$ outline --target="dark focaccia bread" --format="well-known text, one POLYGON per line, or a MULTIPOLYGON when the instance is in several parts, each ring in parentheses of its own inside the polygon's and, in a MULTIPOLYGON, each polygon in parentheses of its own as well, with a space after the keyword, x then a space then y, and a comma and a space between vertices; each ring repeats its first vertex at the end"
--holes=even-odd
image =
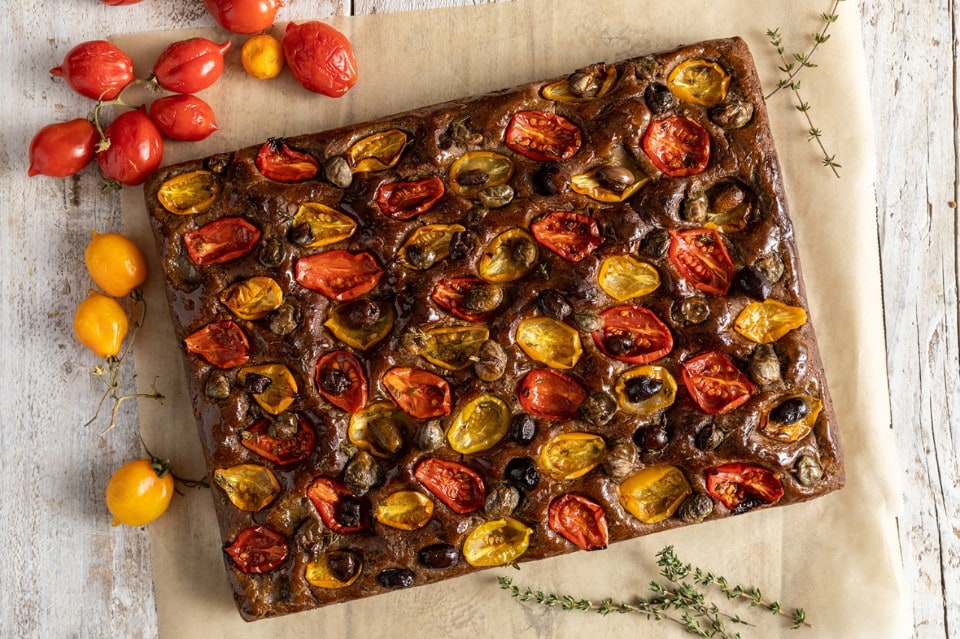
POLYGON ((810 499, 840 487, 844 479, 837 429, 804 293, 795 244, 757 75, 745 43, 734 37, 610 64, 599 63, 562 77, 312 135, 294 137, 161 169, 144 188, 224 540, 225 562, 241 614, 248 619, 278 615, 454 577, 487 566, 544 558, 693 523, 810 499))

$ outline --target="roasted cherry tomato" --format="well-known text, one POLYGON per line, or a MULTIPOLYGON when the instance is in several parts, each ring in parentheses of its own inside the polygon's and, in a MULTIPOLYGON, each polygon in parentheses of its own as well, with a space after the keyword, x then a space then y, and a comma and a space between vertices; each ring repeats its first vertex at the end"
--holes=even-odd
POLYGON ((134 110, 120 114, 104 131, 104 139, 110 144, 107 148, 96 153, 97 160, 105 177, 129 186, 141 185, 159 166, 162 160, 164 147, 161 132, 142 110, 134 110))
POLYGON ((66 122, 50 124, 39 130, 32 139, 29 148, 30 165, 28 171, 29 177, 40 174, 52 177, 64 177, 73 175, 90 163, 94 156, 95 147, 99 137, 93 124, 88 119, 79 118, 66 122))
POLYGON ((756 465, 741 463, 727 463, 704 471, 709 494, 718 500, 727 508, 735 513, 741 513, 761 505, 776 503, 784 494, 783 486, 777 475, 768 469, 756 465))
POLYGON ((604 239, 594 218, 581 213, 556 211, 548 214, 531 225, 531 230, 537 241, 566 260, 573 262, 580 261, 589 255, 603 243, 604 239))
POLYGON ((117 355, 120 351, 129 326, 128 319, 122 307, 116 300, 91 290, 88 296, 78 307, 74 317, 74 332, 79 342, 91 350, 99 357, 108 357, 117 355))
POLYGON ((561 369, 570 369, 575 366, 582 354, 582 347, 579 334, 573 327, 550 317, 538 316, 522 320, 516 329, 515 341, 529 357, 552 368, 561 369))
POLYGON ((576 479, 585 475, 601 464, 606 453, 606 443, 602 436, 593 433, 573 431, 561 433, 548 440, 542 447, 537 462, 539 469, 552 478, 561 481, 576 479))
POLYGON ((443 308, 460 319, 473 322, 486 322, 493 316, 495 309, 487 310, 483 307, 476 304, 474 298, 482 295, 486 287, 494 286, 482 279, 470 276, 439 280, 431 293, 431 299, 443 308))
POLYGON ((396 317, 396 312, 392 303, 384 300, 376 301, 365 299, 360 299, 334 305, 329 309, 328 318, 324 325, 338 339, 357 350, 367 350, 385 338, 392 330, 396 317))
POLYGON ((171 139, 183 141, 198 141, 206 138, 218 129, 215 114, 209 104, 200 98, 189 94, 179 94, 159 98, 150 105, 150 117, 164 135, 171 139))
POLYGON ((656 267, 646 262, 641 261, 629 255, 613 255, 604 259, 597 273, 597 282, 601 289, 620 303, 636 297, 643 297, 655 291, 660 286, 660 277, 656 267))
POLYGON ((285 418, 291 414, 287 413, 273 422, 268 418, 262 418, 247 429, 241 432, 240 439, 241 443, 244 447, 271 462, 280 466, 288 466, 304 460, 312 453, 315 445, 315 431, 303 416, 296 415, 296 430, 292 432, 282 432, 275 426, 282 421, 293 423, 285 418))
POLYGON ((283 47, 286 61, 296 80, 307 90, 333 97, 339 97, 346 93, 357 81, 357 63, 349 40, 340 32, 327 24, 317 21, 310 21, 299 24, 290 22, 287 26, 283 42, 283 47))
POLYGON ((274 78, 283 70, 284 62, 282 44, 270 34, 260 34, 251 37, 245 41, 241 49, 241 63, 245 71, 251 76, 257 79, 262 80, 274 78))
POLYGON ((219 468, 215 470, 213 478, 215 483, 222 489, 234 506, 240 510, 248 512, 258 512, 270 504, 280 492, 280 486, 274 474, 264 466, 256 464, 241 464, 226 468, 219 468))
POLYGON ((729 74, 718 64, 711 61, 699 59, 690 59, 679 64, 668 76, 667 85, 672 93, 682 100, 709 107, 722 102, 726 96, 730 80, 729 74))
POLYGON ((599 349, 609 357, 629 363, 642 364, 654 361, 668 354, 673 349, 673 337, 668 327, 650 310, 642 306, 630 305, 619 305, 606 310, 600 314, 602 328, 592 334, 594 341, 599 349))
POLYGON ((261 233, 253 224, 241 217, 228 216, 216 219, 195 230, 186 232, 183 237, 184 244, 191 260, 199 265, 221 264, 244 256, 251 252, 259 240, 261 233))
POLYGON ((579 494, 567 493, 553 500, 549 506, 548 515, 548 521, 551 529, 558 533, 579 547, 584 550, 592 550, 603 549, 607 547, 609 538, 607 521, 602 506, 590 499, 579 494))
POLYGON ((165 181, 157 191, 157 199, 166 210, 176 215, 191 215, 207 211, 217 200, 221 191, 221 184, 217 176, 211 171, 201 169, 177 175, 165 181))
POLYGON ((85 250, 84 258, 86 267, 94 282, 107 294, 116 297, 124 297, 143 284, 147 277, 146 261, 139 247, 131 239, 116 233, 100 234, 93 230, 90 241, 85 250))
POLYGON ((377 190, 376 200, 381 212, 394 219, 401 220, 408 220, 429 210, 440 200, 444 193, 444 182, 437 176, 416 181, 383 183, 377 190))
POLYGON ((401 490, 393 493, 383 498, 377 503, 374 515, 375 519, 382 524, 401 530, 415 530, 421 528, 428 523, 432 516, 434 509, 434 503, 429 497, 419 491, 409 490, 401 490))
POLYGON ((671 517, 692 491, 691 485, 679 468, 669 465, 646 466, 622 482, 617 488, 617 495, 622 506, 636 518, 646 524, 654 524, 671 517))
POLYGON ((274 23, 278 9, 284 4, 281 0, 204 0, 204 6, 219 24, 229 31, 241 34, 252 34, 268 29, 274 23))
POLYGON ((683 116, 675 115, 651 123, 644 134, 642 142, 643 149, 656 167, 669 176, 678 177, 693 175, 702 172, 707 166, 710 155, 710 138, 706 130, 695 122, 683 116))
POLYGON ((580 406, 586 400, 587 392, 579 382, 567 374, 550 369, 535 369, 527 374, 521 382, 518 391, 519 401, 524 410, 538 417, 549 419, 568 419, 576 417, 580 406))
POLYGON ((682 378, 687 389, 693 399, 701 409, 710 414, 716 414, 732 410, 746 403, 756 389, 745 374, 738 369, 727 356, 716 351, 707 351, 682 363, 682 378))
POLYGON ((168 508, 174 493, 174 478, 167 463, 157 459, 140 459, 123 464, 111 477, 104 492, 107 507, 113 517, 112 525, 143 526, 160 517, 168 508))
POLYGON ((232 46, 230 41, 219 44, 204 38, 192 38, 171 44, 161 52, 154 67, 153 72, 158 84, 165 89, 176 93, 193 94, 208 88, 218 80, 224 68, 223 54, 232 46))
POLYGON ((246 363, 249 358, 249 345, 247 337, 239 326, 231 320, 225 320, 210 323, 184 339, 187 352, 197 355, 212 365, 222 369, 232 368, 246 363))
POLYGON ((296 397, 299 389, 295 378, 287 366, 279 363, 264 364, 244 367, 237 374, 237 380, 240 386, 250 394, 263 411, 271 415, 278 415, 289 409, 296 397))
POLYGON ((480 475, 465 465, 455 462, 434 458, 426 458, 418 464, 415 470, 415 477, 443 503, 459 514, 467 514, 482 509, 486 499, 486 487, 480 475))
POLYGON ((448 429, 447 438, 450 445, 455 451, 464 454, 472 454, 486 450, 497 444, 506 434, 510 425, 510 410, 504 401, 493 395, 481 395, 464 405, 448 429))
POLYGON ((759 344, 766 344, 776 341, 791 331, 804 325, 806 321, 806 312, 802 307, 790 306, 773 299, 767 299, 762 302, 752 302, 745 307, 735 320, 734 327, 737 332, 747 338, 759 344))
POLYGON ((335 549, 324 552, 314 561, 308 562, 304 570, 304 577, 311 586, 329 589, 337 589, 349 586, 356 582, 362 572, 363 562, 361 555, 357 552, 347 550, 335 549))
POLYGON ((280 307, 283 302, 283 291, 277 282, 273 278, 262 276, 257 276, 236 282, 225 289, 220 293, 219 300, 235 315, 241 319, 248 320, 257 320, 265 318, 268 314, 280 307))
POLYGON ((285 561, 289 551, 287 539, 279 533, 265 526, 247 527, 240 531, 234 542, 224 549, 240 570, 247 574, 258 574, 268 572, 278 567, 285 561))
POLYGON ((429 362, 444 369, 455 371, 473 365, 479 355, 483 342, 489 338, 489 330, 486 326, 466 325, 464 326, 442 326, 428 329, 420 334, 417 339, 422 341, 422 348, 419 354, 429 362))
POLYGON ((135 79, 132 59, 115 45, 105 40, 95 40, 79 44, 69 51, 61 65, 50 70, 51 75, 63 77, 76 92, 94 100, 102 99, 111 100, 117 97, 122 89, 135 79))
POLYGON ((559 115, 540 111, 522 111, 513 115, 507 127, 505 135, 505 143, 512 150, 534 160, 543 162, 552 161, 563 161, 572 157, 580 148, 582 141, 581 129, 569 120, 559 115))
POLYGON ((517 520, 508 517, 485 522, 476 527, 467 535, 463 545, 463 556, 470 565, 480 567, 505 565, 515 561, 528 549, 532 529, 517 520))
POLYGON ((337 301, 351 300, 372 290, 377 284, 384 271, 372 254, 365 252, 354 254, 338 249, 300 258, 295 265, 295 276, 298 283, 307 288, 319 292, 328 297, 337 301))
POLYGON ((441 377, 425 370, 406 367, 395 367, 388 370, 382 377, 382 382, 388 393, 405 413, 417 419, 426 419, 444 416, 451 412, 451 394, 449 384, 441 377))
POLYGON ((728 291, 734 276, 734 265, 725 247, 720 233, 715 229, 702 228, 677 231, 669 230, 670 236, 669 259, 681 276, 694 287, 707 293, 715 295, 725 295, 728 291))
POLYGON ((314 178, 319 172, 320 167, 319 163, 313 156, 293 149, 281 138, 270 138, 260 149, 255 159, 255 163, 259 171, 266 177, 273 180, 286 183, 303 181, 314 178))
POLYGON ((306 494, 316 509, 323 523, 333 532, 339 534, 350 534, 370 530, 371 526, 370 512, 371 508, 369 501, 365 498, 353 495, 344 484, 336 480, 321 476, 314 479, 307 489, 306 494))
POLYGON ((378 458, 389 459, 401 453, 406 446, 407 434, 416 428, 405 413, 392 402, 385 400, 368 405, 350 417, 347 431, 348 439, 352 444, 378 458))
POLYGON ((409 140, 409 134, 396 128, 372 134, 361 139, 352 144, 348 151, 348 163, 355 173, 365 173, 381 171, 394 167, 398 162, 409 140))
POLYGON ((349 413, 355 413, 363 408, 367 404, 368 388, 367 380, 362 366, 357 358, 348 352, 340 350, 327 353, 318 360, 315 370, 315 380, 319 392, 328 402, 349 413))

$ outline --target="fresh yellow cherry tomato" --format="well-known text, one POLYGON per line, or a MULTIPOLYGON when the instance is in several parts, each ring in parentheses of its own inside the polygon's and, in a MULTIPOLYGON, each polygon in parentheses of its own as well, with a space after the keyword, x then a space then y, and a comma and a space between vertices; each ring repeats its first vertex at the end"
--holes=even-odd
POLYGON ((260 34, 247 39, 241 49, 241 62, 244 69, 250 76, 262 80, 276 77, 281 71, 284 65, 284 56, 281 43, 275 38, 268 34, 260 34))
POLYGON ((107 294, 116 297, 123 297, 144 283, 147 277, 146 261, 139 247, 131 240, 122 235, 115 233, 98 234, 95 230, 85 252, 85 263, 94 282, 107 294))
POLYGON ((138 459, 125 464, 116 471, 108 482, 105 493, 106 504, 113 517, 112 525, 143 526, 160 517, 168 508, 174 492, 174 478, 169 468, 163 461, 155 459, 138 459))
POLYGON ((114 299, 91 290, 87 298, 78 306, 74 319, 74 332, 80 343, 90 349, 99 357, 115 356, 119 353, 128 329, 128 319, 121 305, 114 299))

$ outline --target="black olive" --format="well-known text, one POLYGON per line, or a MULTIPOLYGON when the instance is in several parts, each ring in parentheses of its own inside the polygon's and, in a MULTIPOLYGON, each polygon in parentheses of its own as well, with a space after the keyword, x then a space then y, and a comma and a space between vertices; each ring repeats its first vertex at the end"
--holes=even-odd
POLYGON ((350 389, 351 381, 349 375, 340 369, 325 368, 322 372, 320 378, 320 386, 323 391, 331 395, 339 396, 346 392, 350 389))
POLYGON ((504 472, 504 478, 512 484, 521 489, 526 490, 533 490, 538 484, 540 480, 540 475, 534 463, 531 459, 524 457, 518 457, 511 460, 506 466, 504 472))
POLYGON ((559 163, 550 161, 545 163, 533 173, 532 177, 534 190, 539 194, 545 196, 555 195, 565 190, 567 185, 567 179, 563 169, 559 163))
POLYGON ((739 270, 735 276, 734 283, 739 290, 749 297, 758 300, 762 301, 766 299, 770 296, 772 287, 770 281, 764 273, 758 268, 754 266, 748 266, 739 270))
POLYGON ((741 514, 750 511, 757 507, 765 505, 767 502, 760 498, 753 496, 747 496, 730 512, 733 514, 741 514))
POLYGON ((343 495, 337 501, 334 514, 335 521, 342 526, 349 528, 359 526, 363 522, 364 516, 363 510, 364 510, 363 502, 358 498, 351 495, 343 495))
POLYGON ((631 336, 623 334, 612 333, 604 337, 604 344, 612 356, 619 356, 628 353, 634 346, 634 342, 631 336))
POLYGON ((635 183, 635 176, 630 170, 624 167, 616 166, 607 166, 597 171, 596 176, 600 186, 615 193, 622 193, 629 187, 635 183))
POLYGON ((421 426, 416 432, 414 442, 417 447, 426 452, 431 452, 442 446, 444 439, 444 435, 440 423, 433 421, 421 426))
POLYGON ((579 410, 581 417, 599 427, 604 425, 612 419, 617 409, 617 402, 605 392, 595 392, 590 393, 586 400, 581 405, 579 410))
POLYGON ((264 392, 268 389, 272 382, 270 377, 253 372, 245 374, 243 381, 243 387, 245 391, 254 394, 259 394, 264 392))
POLYGON ((665 426, 660 425, 642 428, 634 433, 634 442, 645 452, 655 452, 663 449, 669 442, 669 435, 665 426))
POLYGON ((453 260, 459 260, 467 258, 476 248, 478 244, 478 240, 475 234, 469 231, 458 231, 452 234, 449 246, 449 257, 453 260))
POLYGON ((553 289, 545 289, 538 294, 537 302, 540 309, 546 316, 559 320, 563 320, 573 312, 573 308, 571 304, 563 294, 553 289))
POLYGON ((455 546, 445 543, 437 543, 422 548, 418 553, 418 559, 425 567, 436 569, 444 569, 454 567, 459 561, 459 551, 455 546))
POLYGON ((414 580, 414 574, 412 570, 403 568, 390 568, 382 571, 377 577, 378 582, 384 587, 394 589, 412 587, 414 580))
POLYGON ((353 327, 358 329, 369 328, 379 320, 381 315, 381 311, 378 305, 373 301, 361 299, 349 302, 344 314, 346 321, 353 327))
POLYGON ((650 83, 644 91, 644 100, 651 111, 656 115, 660 115, 673 108, 677 105, 677 100, 668 87, 659 83, 650 83))
POLYGON ((661 257, 667 252, 671 239, 667 230, 663 229, 657 229, 647 233, 640 242, 639 252, 646 257, 655 258, 661 257))
POLYGON ((297 245, 305 245, 313 241, 314 237, 310 224, 302 223, 291 227, 287 234, 287 237, 290 242, 297 245))
POLYGON ((352 579, 359 571, 361 567, 361 562, 359 557, 354 552, 343 550, 332 550, 327 555, 327 565, 332 575, 340 582, 346 582, 352 579))
POLYGON ((712 422, 698 431, 695 437, 695 445, 701 450, 705 452, 710 452, 716 450, 723 442, 728 437, 729 433, 717 427, 712 422))
POLYGON ((806 400, 802 397, 792 397, 783 401, 770 412, 769 418, 776 422, 787 425, 795 423, 806 417, 809 413, 810 407, 806 400))
POLYGON ((476 186, 480 186, 487 182, 489 178, 489 174, 481 169, 477 168, 461 172, 455 178, 458 184, 465 187, 476 186))
POLYGON ((513 441, 521 445, 529 445, 533 440, 536 434, 537 428, 536 424, 532 417, 525 413, 519 413, 512 418, 510 426, 510 436, 513 441))
POLYGON ((654 396, 662 391, 664 385, 662 380, 647 376, 642 375, 629 379, 625 384, 625 392, 630 402, 634 403, 638 403, 648 399, 654 396))

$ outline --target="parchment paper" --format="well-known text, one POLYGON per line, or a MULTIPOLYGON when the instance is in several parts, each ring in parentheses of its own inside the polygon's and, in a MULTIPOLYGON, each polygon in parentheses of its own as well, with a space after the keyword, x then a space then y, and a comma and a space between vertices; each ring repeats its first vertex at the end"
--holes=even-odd
MULTIPOLYGON (((447 582, 246 625, 235 610, 222 562, 221 546, 209 493, 201 490, 176 498, 168 514, 149 526, 160 630, 163 637, 313 637, 317 636, 408 637, 582 637, 599 631, 607 636, 662 637, 684 636, 679 626, 634 615, 601 616, 518 604, 496 586, 497 575, 511 575, 516 583, 597 600, 645 594, 648 582, 657 576, 655 553, 670 544, 682 558, 761 590, 769 598, 805 608, 814 629, 790 631, 786 622, 724 602, 760 625, 740 628, 745 637, 906 637, 909 633, 895 525, 899 494, 887 395, 873 182, 875 172, 870 113, 856 3, 841 3, 840 18, 818 56, 819 68, 805 70, 802 89, 826 141, 843 166, 841 180, 821 166, 818 148, 806 140, 806 125, 785 91, 773 97, 768 104, 798 238, 810 305, 842 431, 848 478, 845 489, 813 502, 736 517, 617 544, 607 550, 524 564, 519 572, 502 567, 447 582)), ((237 58, 242 38, 236 38, 223 79, 201 95, 215 106, 222 129, 202 143, 167 145, 166 163, 261 142, 267 137, 307 133, 446 100, 558 75, 599 60, 613 61, 709 38, 740 35, 749 42, 767 91, 775 87, 779 60, 764 36, 767 28, 779 27, 789 52, 807 49, 829 1, 637 1, 519 0, 507 4, 332 20, 355 44, 361 80, 345 98, 333 100, 302 91, 289 75, 261 83, 243 74, 237 58)), ((152 450, 172 459, 180 475, 200 477, 205 470, 156 266, 146 291, 151 312, 135 347, 137 384, 145 392, 155 382, 168 401, 139 404, 143 439, 152 450)), ((197 33, 178 32, 117 37, 138 63, 138 75, 144 75, 164 45, 197 33)), ((157 264, 140 189, 126 189, 122 199, 124 230, 138 240, 157 264)), ((223 31, 199 33, 222 41, 223 31)))

